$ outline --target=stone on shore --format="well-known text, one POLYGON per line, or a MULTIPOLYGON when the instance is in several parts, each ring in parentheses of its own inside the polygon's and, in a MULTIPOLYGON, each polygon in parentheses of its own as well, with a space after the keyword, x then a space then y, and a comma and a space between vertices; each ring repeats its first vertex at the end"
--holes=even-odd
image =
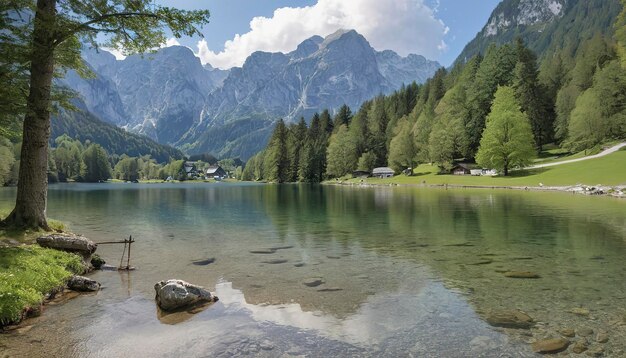
POLYGON ((214 302, 218 300, 218 298, 202 287, 180 280, 174 279, 170 279, 170 280, 158 282, 154 287, 156 292, 156 297, 155 297, 157 304, 162 310, 169 311, 186 308, 199 304, 209 302, 214 302))
POLYGON ((518 310, 512 310, 510 311, 498 311, 492 312, 486 316, 486 320, 491 326, 507 328, 528 329, 534 325, 534 320, 530 316, 523 312, 518 310))
POLYGON ((97 244, 83 236, 70 233, 55 233, 37 238, 37 242, 40 246, 67 252, 75 253, 80 255, 89 270, 91 267, 91 257, 97 248, 97 244))
POLYGON ((91 292, 98 291, 101 285, 97 281, 81 276, 74 276, 70 278, 67 284, 68 288, 75 291, 84 292, 91 292))
POLYGON ((538 341, 532 344, 532 348, 534 352, 539 353, 557 353, 563 351, 568 347, 570 342, 568 340, 561 338, 555 338, 553 339, 549 339, 538 341))

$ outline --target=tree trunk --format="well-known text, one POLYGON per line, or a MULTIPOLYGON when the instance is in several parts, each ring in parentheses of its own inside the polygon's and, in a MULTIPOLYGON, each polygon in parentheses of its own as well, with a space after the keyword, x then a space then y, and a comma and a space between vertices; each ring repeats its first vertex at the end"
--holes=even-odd
POLYGON ((47 191, 48 142, 50 134, 50 120, 51 90, 54 67, 54 41, 56 13, 56 0, 38 0, 33 33, 33 47, 31 57, 30 80, 30 87, 26 113, 23 126, 23 139, 17 189, 17 195, 15 208, 5 221, 6 225, 24 228, 38 228, 49 229, 46 219, 47 191))

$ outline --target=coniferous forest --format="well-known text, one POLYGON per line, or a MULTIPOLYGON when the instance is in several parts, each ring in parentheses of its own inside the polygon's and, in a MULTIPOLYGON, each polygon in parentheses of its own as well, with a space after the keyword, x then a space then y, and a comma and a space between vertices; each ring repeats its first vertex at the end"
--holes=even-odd
POLYGON ((482 167, 496 169, 505 176, 511 168, 527 166, 544 145, 554 143, 573 152, 594 148, 607 141, 626 138, 626 86, 624 10, 606 34, 598 30, 582 42, 562 40, 561 45, 545 51, 540 58, 519 39, 500 46, 493 44, 483 53, 455 63, 450 69, 441 69, 423 85, 410 84, 387 96, 379 96, 366 102, 354 113, 344 105, 333 116, 326 110, 307 121, 303 117, 297 124, 287 124, 280 120, 276 126, 267 147, 248 161, 241 177, 245 180, 262 180, 278 182, 316 182, 344 176, 356 170, 371 171, 374 167, 388 166, 399 172, 422 163, 435 163, 443 174, 449 171, 456 160, 473 161, 482 167), (517 149, 509 162, 493 153, 501 153, 508 147, 517 149))

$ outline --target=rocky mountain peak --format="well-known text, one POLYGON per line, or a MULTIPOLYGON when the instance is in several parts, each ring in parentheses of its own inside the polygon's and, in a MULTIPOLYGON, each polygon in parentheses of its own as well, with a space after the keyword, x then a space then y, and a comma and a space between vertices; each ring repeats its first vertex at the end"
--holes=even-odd
POLYGON ((503 31, 519 26, 529 26, 549 23, 555 19, 560 18, 564 13, 564 9, 567 0, 520 0, 513 2, 503 2, 499 4, 490 17, 483 31, 485 36, 494 36, 503 31))

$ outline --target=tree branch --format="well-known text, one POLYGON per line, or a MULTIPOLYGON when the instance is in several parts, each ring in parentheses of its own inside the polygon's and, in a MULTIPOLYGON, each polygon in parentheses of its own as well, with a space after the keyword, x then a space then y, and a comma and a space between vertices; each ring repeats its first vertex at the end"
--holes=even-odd
POLYGON ((58 36, 55 41, 55 46, 58 45, 64 41, 69 37, 78 32, 85 30, 95 30, 91 25, 99 23, 112 18, 124 18, 139 17, 160 18, 157 14, 152 13, 138 12, 126 12, 124 13, 104 14, 95 18, 91 20, 78 25, 72 29, 58 36))

